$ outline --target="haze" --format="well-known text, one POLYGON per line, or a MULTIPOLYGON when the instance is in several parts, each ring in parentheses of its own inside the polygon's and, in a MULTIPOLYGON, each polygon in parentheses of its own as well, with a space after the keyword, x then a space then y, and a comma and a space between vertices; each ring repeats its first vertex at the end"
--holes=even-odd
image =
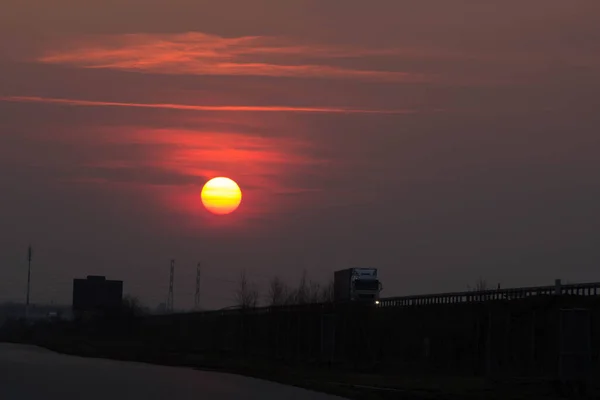
POLYGON ((567 282, 598 281, 600 208, 600 113, 600 52, 600 4, 596 1, 494 1, 274 1, 128 0, 112 1, 52 0, 3 0, 0 21, 0 290, 3 300, 23 301, 25 289, 27 244, 33 243, 32 302, 70 302, 72 278, 95 274, 125 280, 125 290, 153 308, 167 297, 169 259, 176 258, 175 307, 192 306, 196 262, 203 262, 202 305, 206 308, 231 306, 235 282, 242 267, 263 291, 269 278, 276 275, 293 284, 305 268, 312 279, 326 282, 336 268, 379 267, 385 296, 464 290, 480 277, 504 287, 552 284, 555 277, 567 282), (229 176, 244 190, 244 201, 236 212, 224 218, 208 214, 200 202, 201 186, 213 176, 229 176))

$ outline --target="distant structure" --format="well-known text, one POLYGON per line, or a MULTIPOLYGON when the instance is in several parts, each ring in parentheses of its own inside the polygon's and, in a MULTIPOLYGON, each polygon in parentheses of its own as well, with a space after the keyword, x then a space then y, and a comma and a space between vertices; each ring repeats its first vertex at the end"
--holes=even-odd
POLYGON ((106 314, 119 311, 122 305, 123 299, 123 281, 117 280, 108 280, 103 276, 87 276, 87 279, 74 279, 73 284, 73 314, 76 318, 88 315, 106 314))
POLYGON ((166 312, 166 303, 162 302, 164 303, 161 303, 157 306, 156 311, 157 314, 165 314, 166 312))
POLYGON ((29 245, 28 250, 28 270, 27 287, 26 300, 25 313, 25 317, 27 320, 29 316, 30 296, 31 273, 31 271, 32 251, 32 247, 33 246, 29 245))
POLYGON ((172 313, 174 308, 174 282, 175 264, 175 260, 173 259, 171 260, 170 269, 170 274, 169 289, 166 307, 167 311, 167 312, 172 313))
POLYGON ((200 309, 200 276, 201 272, 200 267, 200 263, 198 263, 197 266, 196 282, 195 299, 194 306, 195 304, 195 309, 198 310, 200 309))
MULTIPOLYGON (((72 316, 71 306, 59 305, 37 304, 30 304, 28 312, 28 321, 51 320, 69 320, 72 316)), ((18 319, 23 317, 23 303, 16 303, 7 302, 3 303, 0 303, 0 328, 8 319, 18 319)))

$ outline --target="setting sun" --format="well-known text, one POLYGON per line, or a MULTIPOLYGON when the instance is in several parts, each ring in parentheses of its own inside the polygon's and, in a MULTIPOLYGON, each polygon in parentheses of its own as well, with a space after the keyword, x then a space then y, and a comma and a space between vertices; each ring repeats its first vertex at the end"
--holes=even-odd
POLYGON ((214 214, 221 215, 228 214, 236 210, 239 206, 241 202, 242 194, 240 189, 236 182, 226 177, 217 177, 208 181, 203 188, 201 194, 202 203, 208 211, 214 214))

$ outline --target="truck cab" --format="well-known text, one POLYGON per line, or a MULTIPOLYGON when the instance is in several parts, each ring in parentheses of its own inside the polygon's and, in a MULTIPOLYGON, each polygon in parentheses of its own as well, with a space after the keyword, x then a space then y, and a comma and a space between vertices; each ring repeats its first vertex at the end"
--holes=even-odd
POLYGON ((378 276, 378 272, 376 268, 348 268, 350 269, 339 270, 334 273, 334 295, 335 301, 341 302, 345 302, 349 301, 354 302, 358 301, 363 302, 371 302, 375 304, 379 304, 379 297, 382 286, 378 276))

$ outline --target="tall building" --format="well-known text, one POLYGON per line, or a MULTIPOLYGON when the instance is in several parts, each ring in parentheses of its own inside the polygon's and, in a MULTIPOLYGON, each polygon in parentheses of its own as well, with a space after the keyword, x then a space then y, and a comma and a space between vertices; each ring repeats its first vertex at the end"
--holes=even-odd
POLYGON ((80 316, 83 314, 95 313, 100 313, 104 314, 119 311, 123 301, 123 281, 115 280, 108 280, 103 276, 89 276, 85 279, 74 279, 73 284, 73 312, 75 316, 80 316))

